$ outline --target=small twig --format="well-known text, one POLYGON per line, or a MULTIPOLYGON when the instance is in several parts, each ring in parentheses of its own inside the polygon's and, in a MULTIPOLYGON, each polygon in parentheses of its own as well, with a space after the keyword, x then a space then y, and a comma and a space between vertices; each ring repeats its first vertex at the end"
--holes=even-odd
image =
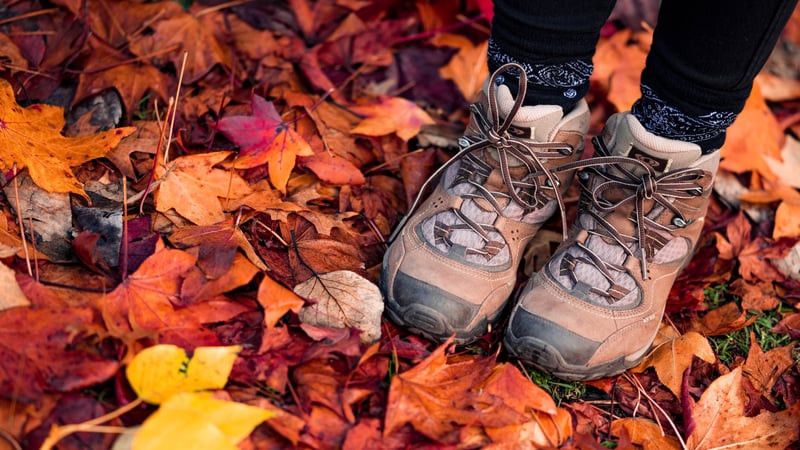
POLYGON ((166 128, 163 124, 169 116, 174 104, 172 96, 169 100, 165 114, 165 120, 162 122, 158 113, 158 108, 155 109, 157 120, 159 124, 160 132, 152 168, 145 188, 140 192, 141 196, 141 202, 139 208, 139 215, 143 215, 144 202, 147 195, 151 189, 155 187, 154 177, 155 177, 156 170, 160 162, 159 159, 160 152, 165 138, 166 128))
POLYGON ((0 428, 0 437, 12 447, 12 450, 22 450, 22 448, 18 441, 8 432, 0 428))
POLYGON ((262 227, 270 233, 283 245, 288 249, 290 246, 280 235, 265 224, 262 222, 256 219, 255 221, 254 219, 255 224, 260 226, 262 227))
POLYGON ((122 179, 123 195, 123 204, 122 227, 121 248, 120 275, 122 280, 125 280, 127 276, 128 266, 128 222, 127 217, 128 213, 127 204, 128 206, 127 189, 127 180, 123 175, 122 179))
POLYGON ((20 229, 20 234, 22 242, 29 276, 33 276, 30 260, 30 256, 24 231, 24 226, 20 204, 18 184, 17 173, 17 165, 15 161, 13 165, 13 180, 14 194, 17 213, 18 222, 20 229))
POLYGON ((12 17, 6 19, 0 20, 0 26, 8 24, 17 21, 48 14, 56 12, 60 9, 56 8, 48 8, 50 9, 45 9, 22 14, 12 17))
POLYGON ((33 251, 33 255, 35 275, 35 279, 38 284, 39 278, 38 259, 34 229, 33 218, 29 216, 29 231, 31 235, 31 243, 33 251))
POLYGON ((78 424, 69 424, 61 426, 54 426, 40 448, 40 450, 50 450, 56 445, 58 441, 71 434, 77 432, 92 432, 97 428, 99 432, 109 433, 110 432, 123 432, 127 429, 120 427, 115 427, 101 426, 101 424, 109 421, 121 416, 139 406, 143 401, 140 397, 130 403, 97 418, 78 424), (119 431, 111 431, 114 428, 119 431))
POLYGON ((234 0, 210 7, 197 12, 193 17, 198 18, 206 14, 224 9, 241 5, 251 2, 253 0, 234 0))
POLYGON ((169 149, 171 144, 173 131, 174 131, 174 126, 177 114, 177 107, 180 97, 181 86, 183 81, 188 54, 188 52, 184 52, 175 96, 175 103, 170 120, 169 130, 167 136, 167 142, 164 157, 164 164, 167 164, 169 160, 169 149))
MULTIPOLYGON (((659 411, 670 425, 680 443, 682 449, 686 450, 687 446, 674 422, 667 412, 649 395, 639 381, 634 377, 626 372, 624 376, 636 387, 638 392, 646 398, 647 398, 651 405, 659 411)), ((663 434, 663 426, 658 418, 658 414, 655 414, 656 420, 661 428, 663 434)))

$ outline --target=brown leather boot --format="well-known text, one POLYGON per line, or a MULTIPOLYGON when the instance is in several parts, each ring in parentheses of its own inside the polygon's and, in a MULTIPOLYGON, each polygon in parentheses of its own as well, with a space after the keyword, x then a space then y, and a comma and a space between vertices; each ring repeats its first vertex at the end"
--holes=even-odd
POLYGON ((650 347, 664 313, 667 296, 677 275, 691 258, 695 244, 702 230, 712 184, 719 162, 719 151, 703 156, 698 145, 663 138, 647 132, 632 114, 625 112, 610 117, 602 137, 594 139, 596 153, 593 158, 571 165, 585 167, 577 176, 582 192, 578 213, 567 240, 560 245, 551 259, 524 289, 513 311, 504 339, 507 349, 523 361, 565 379, 584 380, 615 375, 639 363, 650 347))
POLYGON ((567 171, 555 174, 551 169, 580 159, 589 120, 588 108, 584 100, 565 116, 560 106, 521 106, 525 93, 525 73, 520 65, 510 64, 502 67, 490 77, 481 99, 472 106, 471 122, 460 142, 461 150, 428 181, 441 178, 434 191, 421 205, 412 207, 406 222, 399 227, 384 258, 381 281, 389 317, 395 322, 431 339, 443 341, 455 333, 455 341, 460 344, 472 341, 486 333, 489 326, 498 320, 515 286, 517 268, 526 245, 545 221, 560 207, 563 216, 562 197, 575 172, 567 171), (506 86, 497 83, 498 78, 511 69, 521 73, 520 91, 515 100, 506 86))

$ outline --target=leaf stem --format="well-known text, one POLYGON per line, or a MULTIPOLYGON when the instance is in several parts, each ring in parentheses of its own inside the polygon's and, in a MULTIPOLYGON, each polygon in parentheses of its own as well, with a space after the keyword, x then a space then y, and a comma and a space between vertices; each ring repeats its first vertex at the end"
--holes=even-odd
POLYGON ((101 426, 101 424, 117 418, 134 409, 144 402, 140 397, 131 402, 97 418, 93 419, 77 424, 69 424, 62 426, 53 426, 39 450, 52 450, 59 440, 73 433, 81 432, 121 433, 128 429, 123 427, 101 426))

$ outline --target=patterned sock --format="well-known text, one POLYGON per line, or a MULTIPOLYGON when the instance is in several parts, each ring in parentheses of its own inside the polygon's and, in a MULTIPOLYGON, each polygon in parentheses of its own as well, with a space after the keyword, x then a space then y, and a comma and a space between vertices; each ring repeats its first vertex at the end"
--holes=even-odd
MULTIPOLYGON (((560 105, 566 114, 586 95, 589 89, 589 78, 593 69, 591 61, 577 60, 554 64, 538 63, 532 63, 519 61, 505 52, 490 38, 488 49, 488 67, 492 73, 504 64, 515 62, 523 66, 526 72, 527 86, 524 105, 560 105)), ((497 78, 498 83, 507 85, 514 96, 518 91, 519 74, 509 72, 510 76, 501 76, 497 78)))
POLYGON ((658 96, 654 90, 646 85, 641 85, 642 97, 632 106, 632 113, 641 123, 647 131, 665 138, 695 143, 700 146, 704 154, 710 153, 720 148, 725 140, 726 130, 736 118, 737 114, 732 112, 716 111, 697 115, 689 114, 671 105, 658 96))

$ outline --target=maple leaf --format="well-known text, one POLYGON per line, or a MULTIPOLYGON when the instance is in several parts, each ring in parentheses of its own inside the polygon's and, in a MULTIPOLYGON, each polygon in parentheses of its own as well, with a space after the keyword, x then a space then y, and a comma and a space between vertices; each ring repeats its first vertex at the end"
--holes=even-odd
POLYGON ((461 35, 445 33, 440 33, 435 36, 431 43, 438 46, 448 46, 460 49, 447 65, 438 70, 444 78, 453 80, 466 100, 471 99, 480 91, 483 82, 489 76, 486 60, 488 41, 477 44, 473 44, 469 38, 461 35))
POLYGON ((44 391, 59 392, 76 391, 108 380, 118 371, 119 365, 117 361, 106 359, 97 354, 82 350, 84 337, 88 334, 95 334, 101 330, 94 323, 94 313, 91 309, 74 307, 46 308, 17 307, 0 312, 0 396, 25 402, 39 399, 44 391))
POLYGON ((779 347, 764 352, 755 337, 755 335, 751 330, 750 337, 751 345, 744 365, 742 369, 744 374, 751 382, 756 389, 765 397, 774 403, 775 401, 772 395, 772 390, 776 383, 783 373, 794 365, 792 354, 795 343, 779 347))
POLYGON ((91 135, 67 138, 60 133, 65 124, 62 107, 39 104, 24 108, 17 104, 11 85, 6 80, 0 80, 0 169, 10 169, 15 163, 19 169, 27 168, 31 177, 38 186, 50 192, 71 192, 87 197, 83 187, 69 168, 103 156, 119 143, 121 139, 135 131, 133 127, 118 128, 91 135))
POLYGON ((218 123, 218 130, 242 149, 232 165, 237 169, 250 168, 267 164, 271 183, 282 192, 286 193, 286 185, 296 161, 296 156, 312 156, 314 152, 305 140, 287 124, 283 121, 272 103, 261 97, 254 94, 251 99, 253 116, 225 116, 218 123))
POLYGON ((232 152, 212 152, 178 157, 169 163, 168 167, 158 166, 156 172, 162 181, 155 195, 156 209, 163 212, 173 209, 185 218, 198 225, 213 225, 226 219, 224 208, 220 198, 239 198, 251 193, 249 186, 239 175, 228 170, 213 167, 227 158, 232 152))
POLYGON ((139 101, 147 91, 151 91, 157 95, 159 99, 164 100, 169 97, 169 88, 172 82, 169 76, 151 65, 138 62, 132 62, 130 57, 120 52, 94 37, 90 35, 89 44, 92 48, 91 57, 82 71, 72 103, 73 106, 90 96, 97 94, 107 89, 115 89, 119 94, 126 108, 128 115, 132 116, 139 101))
POLYGON ((410 424, 418 431, 428 437, 442 443, 454 443, 457 436, 456 431, 459 426, 472 425, 483 425, 497 428, 525 422, 526 418, 494 396, 477 388, 492 372, 495 358, 472 358, 448 364, 445 351, 452 343, 452 338, 432 352, 427 358, 414 367, 393 377, 390 386, 385 421, 384 437, 390 435, 406 424, 410 424))
POLYGON ((680 445, 678 441, 675 437, 665 435, 661 425, 649 420, 641 418, 624 418, 615 420, 611 424, 611 434, 615 436, 621 436, 624 429, 630 438, 631 442, 642 446, 644 450, 681 449, 680 445))
POLYGON ((417 135, 423 125, 433 124, 434 120, 423 110, 413 102, 399 97, 380 97, 377 104, 349 107, 352 111, 366 117, 357 126, 351 129, 351 133, 373 136, 381 136, 396 133, 398 137, 406 141, 417 135))
POLYGON ((268 276, 264 276, 259 286, 257 297, 258 302, 264 309, 264 326, 268 329, 273 328, 279 319, 290 310, 299 313, 301 308, 305 302, 302 298, 287 288, 277 282, 268 276))
POLYGON ((770 168, 765 157, 780 160, 781 147, 784 138, 784 134, 761 93, 758 83, 754 83, 751 93, 736 120, 728 129, 725 143, 720 150, 721 161, 720 169, 736 173, 755 171, 767 179, 775 179, 775 175, 770 168))
POLYGON ((647 54, 652 40, 652 32, 647 31, 637 32, 627 29, 614 33, 610 38, 601 40, 598 44, 596 53, 594 57, 595 67, 591 78, 597 81, 608 90, 608 100, 615 105, 618 111, 628 110, 641 95, 639 83, 641 72, 644 68, 647 54))
POLYGON ((160 19, 151 25, 153 33, 131 41, 130 46, 131 51, 139 56, 145 56, 164 53, 164 49, 172 49, 164 55, 174 66, 179 71, 182 66, 185 53, 187 57, 183 83, 195 83, 204 76, 217 64, 227 68, 231 67, 231 53, 225 50, 214 35, 213 28, 209 22, 208 14, 199 14, 200 8, 196 5, 192 7, 193 14, 185 12, 177 3, 161 2, 165 10, 160 19))
POLYGON ((786 448, 790 443, 797 439, 800 428, 800 402, 786 410, 776 413, 764 411, 753 417, 744 417, 745 397, 742 386, 742 367, 737 367, 729 373, 714 380, 696 404, 688 397, 690 414, 686 417, 688 437, 685 446, 691 450, 719 448, 766 449, 786 448))
POLYGON ((662 325, 653 349, 632 372, 641 372, 647 367, 654 367, 660 381, 672 391, 676 396, 680 396, 684 373, 687 368, 691 367, 692 361, 695 356, 707 362, 712 363, 716 360, 716 356, 707 338, 696 332, 691 331, 677 336, 671 333, 671 327, 662 325), (660 338, 666 329, 668 337, 660 338))

